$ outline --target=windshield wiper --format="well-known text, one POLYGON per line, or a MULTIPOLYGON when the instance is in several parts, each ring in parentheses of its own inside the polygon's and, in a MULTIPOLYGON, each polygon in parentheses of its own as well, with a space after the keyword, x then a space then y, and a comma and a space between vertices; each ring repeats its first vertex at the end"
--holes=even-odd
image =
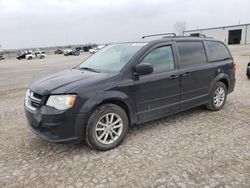
POLYGON ((78 67, 78 69, 85 70, 87 70, 93 72, 99 73, 100 72, 92 68, 86 67, 78 67))

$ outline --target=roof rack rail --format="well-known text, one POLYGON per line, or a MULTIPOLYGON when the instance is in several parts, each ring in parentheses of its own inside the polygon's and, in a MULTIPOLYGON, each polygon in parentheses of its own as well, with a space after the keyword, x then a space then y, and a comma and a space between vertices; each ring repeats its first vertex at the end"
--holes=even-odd
POLYGON ((194 35, 191 34, 187 37, 208 37, 204 34, 198 33, 200 34, 194 35))
POLYGON ((164 33, 162 34, 156 34, 143 36, 142 39, 143 39, 151 37, 159 36, 163 36, 168 35, 166 36, 171 35, 175 37, 177 35, 174 33, 164 33))

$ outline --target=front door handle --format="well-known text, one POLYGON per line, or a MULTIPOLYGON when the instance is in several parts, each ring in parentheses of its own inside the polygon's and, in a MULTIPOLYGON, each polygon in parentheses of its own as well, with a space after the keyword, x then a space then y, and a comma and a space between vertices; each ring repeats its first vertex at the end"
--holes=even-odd
POLYGON ((176 79, 180 77, 177 75, 173 75, 169 77, 171 78, 169 79, 176 79))
POLYGON ((185 72, 187 73, 182 74, 182 77, 186 77, 190 75, 190 72, 185 72))

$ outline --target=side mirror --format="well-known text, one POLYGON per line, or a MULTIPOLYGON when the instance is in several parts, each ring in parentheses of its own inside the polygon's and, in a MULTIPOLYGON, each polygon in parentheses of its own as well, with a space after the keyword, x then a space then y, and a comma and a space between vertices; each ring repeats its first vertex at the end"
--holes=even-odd
POLYGON ((137 64, 134 69, 136 75, 144 75, 149 74, 153 72, 153 67, 151 63, 140 63, 142 64, 137 64))

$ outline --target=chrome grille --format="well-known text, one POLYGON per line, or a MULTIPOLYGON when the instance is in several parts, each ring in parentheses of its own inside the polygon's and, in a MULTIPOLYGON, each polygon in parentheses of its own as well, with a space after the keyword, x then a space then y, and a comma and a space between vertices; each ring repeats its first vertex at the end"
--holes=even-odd
POLYGON ((32 110, 36 110, 37 109, 41 106, 42 96, 29 90, 28 90, 26 94, 26 97, 25 102, 26 106, 32 110))

